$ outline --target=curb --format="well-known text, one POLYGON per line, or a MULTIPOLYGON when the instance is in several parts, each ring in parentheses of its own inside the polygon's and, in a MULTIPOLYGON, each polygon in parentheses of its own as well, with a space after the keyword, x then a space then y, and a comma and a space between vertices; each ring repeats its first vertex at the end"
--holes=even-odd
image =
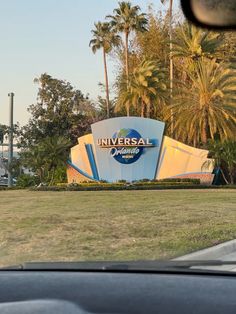
POLYGON ((222 256, 230 254, 234 252, 236 252, 236 239, 233 240, 229 241, 228 241, 221 244, 192 253, 173 259, 174 261, 189 260, 211 260, 220 259, 222 256))

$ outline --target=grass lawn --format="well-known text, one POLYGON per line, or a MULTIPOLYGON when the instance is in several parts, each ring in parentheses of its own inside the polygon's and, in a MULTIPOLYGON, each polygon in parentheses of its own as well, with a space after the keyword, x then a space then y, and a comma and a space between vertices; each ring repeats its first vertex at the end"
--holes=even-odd
POLYGON ((156 191, 122 191, 80 192, 35 192, 25 191, 0 191, 0 265, 13 264, 28 261, 105 260, 154 259, 165 259, 177 256, 222 242, 236 237, 236 190, 178 190, 156 191))

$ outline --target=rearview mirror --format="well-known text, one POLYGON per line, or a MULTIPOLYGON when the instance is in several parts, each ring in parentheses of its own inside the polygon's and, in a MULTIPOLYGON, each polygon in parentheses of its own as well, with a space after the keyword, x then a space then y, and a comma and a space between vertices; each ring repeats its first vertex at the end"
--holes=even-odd
POLYGON ((182 8, 185 15, 189 20, 200 26, 215 28, 236 28, 236 0, 181 0, 182 8))

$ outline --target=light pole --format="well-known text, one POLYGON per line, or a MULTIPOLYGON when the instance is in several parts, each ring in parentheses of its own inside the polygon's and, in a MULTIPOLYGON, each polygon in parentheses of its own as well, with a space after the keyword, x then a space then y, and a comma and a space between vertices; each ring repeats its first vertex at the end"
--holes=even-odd
POLYGON ((13 183, 13 180, 10 168, 12 162, 13 156, 13 109, 14 97, 14 93, 10 93, 8 94, 9 98, 9 130, 8 141, 9 139, 8 146, 8 187, 12 187, 13 183))

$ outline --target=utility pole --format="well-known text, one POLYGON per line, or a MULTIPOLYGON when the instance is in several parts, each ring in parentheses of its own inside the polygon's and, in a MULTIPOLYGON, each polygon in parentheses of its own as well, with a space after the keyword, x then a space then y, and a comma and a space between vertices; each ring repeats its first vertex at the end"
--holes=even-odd
POLYGON ((12 187, 13 183, 13 180, 12 175, 10 171, 10 166, 12 162, 13 156, 13 109, 14 97, 14 93, 10 93, 8 94, 9 98, 9 130, 8 141, 9 139, 8 148, 8 187, 12 187))

